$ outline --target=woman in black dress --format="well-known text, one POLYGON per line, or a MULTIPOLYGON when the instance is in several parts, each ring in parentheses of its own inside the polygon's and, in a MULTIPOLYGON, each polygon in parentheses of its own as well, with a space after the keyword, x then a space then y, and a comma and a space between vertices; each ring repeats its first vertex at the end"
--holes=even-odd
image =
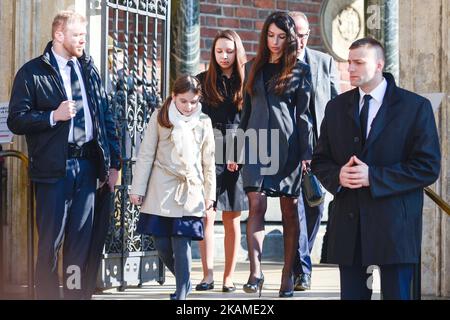
POLYGON ((258 138, 258 142, 254 141, 245 146, 246 156, 242 170, 244 188, 249 199, 250 209, 247 225, 247 240, 250 264, 250 276, 243 289, 246 293, 261 292, 264 279, 261 267, 262 246, 264 238, 264 217, 267 207, 267 196, 279 197, 282 216, 284 244, 284 261, 279 297, 293 297, 293 265, 298 244, 299 228, 297 209, 297 199, 300 193, 302 162, 311 159, 312 148, 311 144, 312 130, 309 111, 311 76, 307 65, 296 60, 297 45, 294 20, 285 12, 275 12, 268 17, 263 25, 257 54, 254 60, 246 64, 246 80, 243 113, 240 128, 244 129, 248 137, 253 132, 258 138), (260 153, 269 155, 271 160, 268 164, 260 153), (256 154, 258 155, 256 162, 250 158, 256 154))
POLYGON ((235 290, 233 275, 236 264, 241 235, 240 228, 240 218, 242 210, 248 210, 248 201, 242 186, 242 176, 238 170, 228 171, 226 164, 226 147, 225 143, 228 135, 232 134, 239 126, 243 101, 242 91, 244 72, 243 67, 246 60, 246 54, 240 38, 237 33, 231 30, 222 30, 216 36, 213 43, 209 68, 197 76, 202 86, 202 111, 210 116, 215 132, 216 151, 222 147, 222 152, 218 152, 216 158, 216 201, 214 209, 209 211, 204 219, 204 240, 200 242, 200 246, 203 270, 203 280, 196 286, 196 290, 209 290, 214 288, 213 274, 214 246, 214 223, 216 210, 221 210, 224 228, 225 267, 224 271, 222 292, 231 292, 235 290))

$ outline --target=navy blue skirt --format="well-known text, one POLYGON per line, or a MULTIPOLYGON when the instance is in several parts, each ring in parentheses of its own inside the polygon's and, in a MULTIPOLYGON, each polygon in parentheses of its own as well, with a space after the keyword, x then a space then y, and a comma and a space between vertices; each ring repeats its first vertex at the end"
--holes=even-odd
POLYGON ((140 213, 136 231, 142 234, 151 235, 157 237, 167 237, 178 236, 189 237, 193 240, 203 240, 203 218, 189 216, 178 218, 173 218, 144 213, 140 213))

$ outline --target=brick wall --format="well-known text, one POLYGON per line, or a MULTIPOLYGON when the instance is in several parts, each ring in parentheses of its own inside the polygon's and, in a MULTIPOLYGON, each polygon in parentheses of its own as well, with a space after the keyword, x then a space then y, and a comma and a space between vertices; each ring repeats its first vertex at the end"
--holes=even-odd
MULTIPOLYGON (((233 29, 239 34, 243 42, 247 55, 249 59, 255 56, 258 45, 260 31, 267 16, 274 11, 302 11, 307 15, 310 24, 311 34, 308 42, 308 46, 315 49, 326 52, 320 33, 320 19, 319 14, 321 7, 322 0, 200 0, 201 52, 201 71, 206 68, 210 58, 210 52, 213 40, 218 30, 227 29, 233 29)), ((339 63, 339 69, 342 80, 342 90, 349 90, 347 67, 346 63, 339 63)))
POLYGON ((249 58, 254 57, 257 50, 260 31, 267 16, 274 11, 278 10, 289 11, 301 11, 307 14, 311 27, 311 36, 309 40, 309 44, 312 48, 323 49, 323 46, 320 35, 319 20, 319 13, 322 0, 291 0, 287 1, 277 0, 200 0, 201 49, 201 64, 208 63, 209 59, 212 42, 218 30, 229 28, 234 30, 240 35, 249 58))

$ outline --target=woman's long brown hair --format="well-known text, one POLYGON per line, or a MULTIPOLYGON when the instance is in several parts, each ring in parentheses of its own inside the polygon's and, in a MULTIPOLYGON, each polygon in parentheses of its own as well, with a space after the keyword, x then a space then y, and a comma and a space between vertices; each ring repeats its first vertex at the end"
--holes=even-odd
POLYGON ((166 99, 159 112, 157 116, 158 123, 162 126, 168 128, 172 128, 172 124, 169 119, 169 107, 172 100, 172 96, 173 94, 174 96, 188 92, 193 92, 194 94, 198 94, 201 92, 200 88, 200 84, 197 78, 189 75, 183 75, 176 79, 173 86, 172 95, 170 96, 166 99))
POLYGON ((293 75, 293 70, 297 61, 297 42, 295 28, 295 23, 291 17, 287 13, 278 11, 270 14, 264 23, 260 37, 258 50, 250 71, 245 89, 250 95, 255 95, 255 90, 254 86, 256 77, 266 63, 269 63, 270 55, 270 51, 267 45, 268 33, 269 26, 273 23, 280 29, 286 33, 286 40, 284 44, 282 58, 281 56, 282 71, 278 78, 272 79, 273 89, 277 95, 281 95, 286 89, 293 75))
POLYGON ((218 32, 214 39, 211 51, 209 67, 206 74, 202 89, 202 96, 206 104, 216 107, 222 102, 224 101, 224 98, 217 88, 217 78, 218 72, 221 68, 215 57, 215 47, 218 40, 222 38, 235 42, 235 60, 233 66, 233 72, 237 77, 237 81, 233 98, 233 102, 240 111, 242 109, 243 95, 244 65, 246 61, 246 54, 240 37, 234 30, 223 30, 218 32))

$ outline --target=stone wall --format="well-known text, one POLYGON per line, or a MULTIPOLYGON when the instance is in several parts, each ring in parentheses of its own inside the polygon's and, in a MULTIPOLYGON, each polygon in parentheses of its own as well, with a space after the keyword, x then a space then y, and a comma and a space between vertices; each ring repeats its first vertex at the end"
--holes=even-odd
POLYGON ((214 38, 218 30, 230 28, 234 30, 240 35, 249 58, 254 57, 257 50, 260 32, 264 22, 268 15, 275 11, 302 11, 307 15, 310 23, 311 33, 309 40, 309 44, 311 47, 323 50, 324 49, 320 35, 319 20, 319 15, 321 0, 308 0, 304 1, 292 0, 200 0, 201 49, 201 63, 206 64, 209 62, 210 54, 210 50, 214 38))
MULTIPOLYGON (((400 84, 405 88, 418 93, 442 92, 446 94, 439 110, 435 115, 441 140, 442 158, 442 164, 441 177, 432 188, 449 203, 450 197, 450 183, 448 178, 450 173, 449 144, 450 128, 448 124, 448 113, 450 86, 449 74, 449 32, 450 0, 427 1, 413 0, 399 0, 400 22, 400 84)), ((450 296, 450 217, 441 211, 426 197, 423 219, 422 268, 422 293, 426 295, 439 296, 450 296)))

